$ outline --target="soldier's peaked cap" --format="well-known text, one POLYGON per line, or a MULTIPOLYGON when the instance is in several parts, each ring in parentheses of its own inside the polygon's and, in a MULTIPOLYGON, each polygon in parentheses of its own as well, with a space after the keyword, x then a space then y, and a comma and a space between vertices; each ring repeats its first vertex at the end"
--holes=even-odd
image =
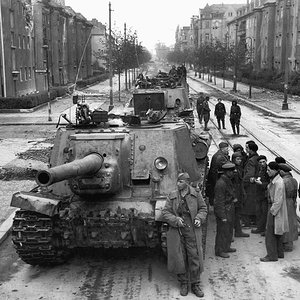
POLYGON ((219 143, 219 148, 224 148, 229 146, 228 143, 224 142, 220 142, 222 143, 219 143))
POLYGON ((222 165, 222 170, 234 170, 235 168, 235 164, 234 164, 230 162, 226 162, 226 163, 222 165))
POLYGON ((279 169, 285 172, 289 172, 292 171, 291 167, 286 164, 282 163, 277 164, 279 165, 279 169))
POLYGON ((186 172, 182 173, 179 173, 178 178, 176 179, 181 180, 189 180, 190 178, 189 174, 186 172))

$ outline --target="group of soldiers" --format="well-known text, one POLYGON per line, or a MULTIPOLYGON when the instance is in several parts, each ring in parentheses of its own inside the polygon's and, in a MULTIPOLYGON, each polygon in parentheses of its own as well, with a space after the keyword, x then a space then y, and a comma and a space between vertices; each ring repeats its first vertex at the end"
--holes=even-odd
MULTIPOLYGON (((204 92, 200 92, 198 96, 196 104, 196 108, 200 124, 204 121, 204 131, 208 131, 209 129, 207 125, 210 118, 209 96, 204 96, 204 92)), ((231 105, 229 118, 232 129, 234 135, 240 135, 240 128, 241 110, 239 105, 238 105, 236 100, 233 100, 231 105)), ((215 106, 214 114, 217 120, 219 130, 220 129, 226 129, 225 125, 225 121, 226 109, 224 104, 221 98, 218 98, 218 102, 215 106)))
POLYGON ((231 248, 232 237, 249 237, 249 234, 243 232, 242 227, 253 227, 251 233, 265 236, 267 255, 260 260, 264 262, 275 261, 284 257, 284 251, 293 251, 293 241, 298 240, 298 228, 296 210, 296 200, 298 191, 298 182, 292 175, 292 170, 282 157, 278 157, 268 164, 266 156, 258 154, 258 145, 253 141, 248 141, 245 146, 245 152, 242 145, 234 144, 231 161, 229 155, 228 144, 224 142, 219 143, 219 150, 213 155, 208 175, 207 193, 211 205, 213 205, 217 223, 217 231, 215 245, 215 255, 228 259, 230 252, 235 252, 236 248, 231 248))
MULTIPOLYGON (((209 204, 213 206, 216 220, 215 255, 222 258, 230 258, 229 254, 238 251, 231 246, 234 237, 248 238, 250 234, 243 232, 242 228, 252 228, 251 233, 265 235, 266 256, 259 259, 263 262, 272 262, 284 257, 284 251, 293 251, 293 242, 298 239, 298 227, 296 211, 296 201, 297 195, 300 191, 297 180, 292 176, 290 167, 282 157, 276 157, 274 161, 268 163, 266 156, 258 154, 258 146, 253 140, 245 143, 245 152, 243 146, 239 144, 233 145, 233 155, 229 157, 229 145, 225 142, 219 143, 219 149, 212 157, 208 174, 206 194, 209 198, 209 204)), ((176 274, 180 285, 180 295, 187 296, 190 282, 192 292, 198 297, 203 297, 204 294, 200 287, 200 275, 203 270, 202 227, 207 218, 208 208, 200 192, 190 185, 190 178, 188 173, 179 173, 177 181, 177 190, 170 194, 162 211, 163 218, 170 226, 167 236, 168 262, 168 269, 176 274)))

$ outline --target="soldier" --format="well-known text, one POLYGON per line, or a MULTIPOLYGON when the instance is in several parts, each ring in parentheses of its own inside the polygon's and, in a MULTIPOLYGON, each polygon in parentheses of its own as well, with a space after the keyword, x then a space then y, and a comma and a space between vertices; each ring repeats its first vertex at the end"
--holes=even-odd
POLYGON ((207 181, 207 196, 209 197, 209 201, 211 205, 213 205, 214 199, 214 188, 218 178, 218 175, 221 170, 222 165, 230 160, 228 147, 228 143, 224 142, 222 142, 218 145, 219 149, 212 157, 208 174, 207 181))
POLYGON ((200 287, 200 274, 203 270, 202 230, 201 226, 206 222, 207 212, 207 207, 200 193, 189 185, 190 179, 188 173, 180 173, 178 176, 177 186, 178 190, 170 193, 162 213, 164 219, 170 226, 167 234, 168 266, 168 270, 175 273, 180 283, 180 294, 185 297, 188 293, 188 278, 190 278, 192 292, 198 297, 205 296, 200 287))
POLYGON ((283 243, 284 251, 291 252, 293 249, 293 241, 298 240, 298 225, 296 212, 296 208, 297 202, 296 203, 297 195, 298 183, 296 179, 294 179, 291 173, 292 170, 287 164, 281 163, 279 165, 280 170, 280 174, 283 179, 285 185, 286 199, 287 210, 289 227, 289 232, 283 233, 283 243))
POLYGON ((271 180, 268 186, 268 201, 269 205, 268 212, 265 239, 267 254, 266 256, 259 259, 263 262, 277 261, 279 257, 280 258, 284 258, 283 241, 283 234, 289 231, 285 189, 284 182, 279 173, 279 168, 278 164, 274 161, 268 163, 267 172, 271 180))
POLYGON ((241 210, 245 195, 245 193, 243 185, 243 175, 242 156, 241 152, 237 151, 232 154, 232 163, 234 163, 235 164, 236 172, 234 173, 233 182, 237 200, 239 200, 235 203, 234 214, 234 227, 235 237, 249 237, 249 234, 245 233, 242 231, 241 222, 241 210))
POLYGON ((221 176, 218 180, 215 186, 215 191, 214 212, 216 217, 217 229, 215 243, 215 255, 224 258, 228 258, 230 252, 236 252, 236 248, 230 248, 232 239, 234 215, 234 203, 238 201, 237 199, 232 181, 234 174, 235 166, 232 162, 228 162, 222 165, 223 174, 221 176))
POLYGON ((222 103, 222 99, 220 98, 218 98, 218 103, 216 104, 214 113, 217 119, 218 127, 220 130, 221 128, 221 123, 222 121, 222 125, 223 129, 227 129, 225 127, 225 121, 226 109, 224 103, 222 103))
POLYGON ((238 105, 236 100, 233 100, 230 112, 230 121, 232 128, 234 136, 235 134, 239 135, 240 131, 239 126, 240 125, 241 111, 240 106, 238 105))
POLYGON ((204 94, 201 92, 200 91, 198 98, 197 97, 196 107, 199 120, 199 123, 202 124, 203 114, 203 110, 204 94))
POLYGON ((208 122, 210 118, 210 110, 208 100, 209 102, 209 98, 210 97, 206 96, 203 102, 203 109, 202 107, 203 114, 204 126, 204 130, 207 131, 209 130, 207 126, 208 122))
POLYGON ((257 228, 251 230, 251 233, 257 234, 259 233, 264 236, 265 235, 265 231, 267 218, 268 208, 267 191, 267 187, 270 181, 269 177, 267 173, 267 160, 266 156, 262 155, 257 156, 258 166, 258 174, 256 178, 255 179, 255 183, 257 187, 256 193, 257 191, 256 204, 256 222, 257 228))
POLYGON ((243 179, 244 187, 246 195, 242 210, 243 218, 244 222, 247 227, 256 222, 255 218, 256 216, 256 208, 257 186, 255 183, 255 179, 257 178, 258 170, 258 163, 257 159, 258 155, 257 153, 258 147, 255 143, 248 143, 248 150, 249 156, 244 168, 244 175, 243 179))

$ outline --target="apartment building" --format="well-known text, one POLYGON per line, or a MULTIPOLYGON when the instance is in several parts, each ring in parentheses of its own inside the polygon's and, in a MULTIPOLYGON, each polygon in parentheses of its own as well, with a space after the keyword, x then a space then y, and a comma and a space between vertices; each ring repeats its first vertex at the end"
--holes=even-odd
POLYGON ((65 85, 69 83, 73 83, 77 80, 84 79, 92 76, 92 52, 90 39, 92 34, 93 24, 80 14, 75 12, 71 7, 65 7, 65 0, 2 0, 0 7, 0 35, 1 39, 0 48, 0 96, 5 97, 17 97, 28 94, 44 91, 48 89, 48 85, 53 86, 65 85))

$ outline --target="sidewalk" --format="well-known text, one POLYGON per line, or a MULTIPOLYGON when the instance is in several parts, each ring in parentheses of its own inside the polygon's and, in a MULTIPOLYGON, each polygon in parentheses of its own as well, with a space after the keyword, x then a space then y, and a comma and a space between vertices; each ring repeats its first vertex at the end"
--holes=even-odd
POLYGON ((214 77, 212 82, 208 82, 206 74, 204 78, 198 78, 198 73, 196 77, 194 71, 189 71, 188 76, 190 80, 195 80, 226 93, 231 95, 241 102, 260 110, 272 116, 279 118, 283 118, 300 119, 300 97, 288 95, 288 110, 282 110, 282 105, 284 97, 283 93, 278 92, 259 88, 252 87, 252 99, 249 98, 249 85, 238 82, 237 85, 237 92, 232 92, 233 82, 229 80, 224 80, 225 89, 223 86, 223 78, 216 78, 216 86, 214 83, 214 77))

